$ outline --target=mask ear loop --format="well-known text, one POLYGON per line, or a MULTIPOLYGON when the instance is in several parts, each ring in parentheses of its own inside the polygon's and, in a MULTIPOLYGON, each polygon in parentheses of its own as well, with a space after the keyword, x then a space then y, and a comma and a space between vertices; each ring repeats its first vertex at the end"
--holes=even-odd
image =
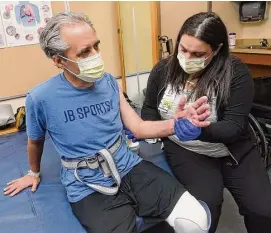
POLYGON ((211 54, 213 54, 213 56, 206 65, 206 66, 212 61, 213 57, 215 57, 218 53, 223 45, 223 43, 222 43, 220 44, 219 45, 219 46, 216 51, 215 51, 208 56, 209 57, 205 58, 205 62, 210 58, 211 54))
POLYGON ((56 55, 60 57, 61 57, 61 58, 71 62, 79 64, 78 63, 78 62, 72 60, 67 58, 68 57, 65 57, 59 54, 56 55))
MULTIPOLYGON (((74 63, 79 64, 77 62, 73 61, 72 60, 65 57, 59 54, 56 55, 59 56, 61 58, 74 63)), ((76 74, 67 68, 65 67, 62 68, 66 70, 75 76, 76 77, 79 75, 77 74, 76 74)))
POLYGON ((207 55, 209 56, 205 58, 205 61, 209 59, 212 54, 213 56, 213 57, 217 55, 223 45, 222 42, 217 49, 209 55, 207 55))
POLYGON ((214 56, 216 56, 222 47, 223 45, 223 43, 221 43, 218 48, 214 53, 214 56))

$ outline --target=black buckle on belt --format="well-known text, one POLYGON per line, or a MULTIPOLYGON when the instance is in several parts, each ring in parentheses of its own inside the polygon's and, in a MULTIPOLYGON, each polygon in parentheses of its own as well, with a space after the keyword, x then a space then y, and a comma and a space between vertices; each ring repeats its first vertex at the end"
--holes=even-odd
POLYGON ((102 172, 105 177, 109 177, 111 174, 110 169, 109 171, 109 166, 107 162, 103 157, 104 156, 100 156, 98 159, 99 154, 100 155, 98 152, 97 156, 99 167, 100 168, 102 172))
POLYGON ((86 158, 82 160, 85 161, 88 169, 93 169, 89 167, 91 166, 88 164, 92 164, 98 162, 99 164, 98 157, 97 155, 94 156, 90 158, 86 158))

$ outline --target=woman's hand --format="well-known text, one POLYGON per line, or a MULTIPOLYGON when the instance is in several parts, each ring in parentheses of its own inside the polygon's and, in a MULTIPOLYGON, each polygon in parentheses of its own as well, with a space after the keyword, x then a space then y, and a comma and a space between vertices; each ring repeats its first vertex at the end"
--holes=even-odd
POLYGON ((201 127, 206 127, 210 125, 210 122, 206 119, 210 116, 211 112, 209 110, 209 105, 205 103, 207 102, 207 97, 205 96, 200 98, 193 103, 185 107, 186 102, 186 98, 184 95, 180 100, 178 107, 175 114, 174 130, 177 137, 182 141, 188 141, 196 139, 201 133, 201 127))
POLYGON ((185 107, 186 103, 186 97, 182 96, 180 99, 179 103, 174 116, 175 121, 178 119, 183 119, 185 118, 191 122, 194 126, 199 127, 206 127, 210 125, 210 122, 206 119, 212 114, 209 110, 210 106, 207 103, 207 98, 208 97, 204 96, 198 99, 193 103, 185 107))

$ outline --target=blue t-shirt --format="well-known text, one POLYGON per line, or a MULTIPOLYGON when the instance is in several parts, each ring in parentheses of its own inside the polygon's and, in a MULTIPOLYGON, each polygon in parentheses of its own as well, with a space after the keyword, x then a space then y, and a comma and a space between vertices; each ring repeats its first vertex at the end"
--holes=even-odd
MULTIPOLYGON (((31 90, 28 94, 26 100, 26 107, 27 133, 29 138, 33 140, 39 139, 45 136, 46 130, 50 135, 54 145, 59 155, 63 158, 67 159, 80 158, 94 154, 103 149, 112 145, 122 133, 123 125, 120 115, 119 94, 119 90, 117 82, 110 74, 105 73, 102 79, 96 81, 94 87, 83 89, 77 88, 67 81, 63 73, 52 78, 31 90)), ((75 179, 74 172, 61 166, 61 180, 66 189, 69 202, 76 202, 95 191, 75 179)), ((115 161, 119 172, 122 177, 128 173, 132 168, 142 160, 137 154, 131 151, 123 140, 122 144, 114 156, 115 161)), ((93 170, 85 169, 80 169, 79 174, 85 182, 100 184, 106 186, 113 186, 114 180, 110 177, 104 177, 100 169, 93 170)))

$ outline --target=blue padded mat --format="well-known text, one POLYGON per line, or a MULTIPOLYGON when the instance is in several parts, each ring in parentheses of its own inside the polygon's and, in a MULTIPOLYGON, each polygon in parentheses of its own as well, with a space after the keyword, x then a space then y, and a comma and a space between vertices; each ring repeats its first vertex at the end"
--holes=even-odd
MULTIPOLYGON (((60 181, 59 175, 60 169, 60 159, 53 146, 51 140, 47 136, 45 144, 41 167, 42 173, 42 181, 35 193, 28 189, 13 198, 5 197, 1 191, 0 198, 0 233, 85 233, 85 231, 73 214, 71 208, 67 199, 65 190, 60 181)), ((26 149, 27 139, 26 133, 22 132, 0 137, 0 189, 4 189, 8 181, 18 178, 26 174, 28 169, 27 147, 26 149)), ((151 145, 141 141, 140 150, 140 155, 145 159, 151 161, 169 172, 169 168, 166 162, 163 154, 160 148, 161 144, 159 143, 151 145)), ((138 225, 141 225, 143 219, 139 218, 137 220, 138 225)), ((142 229, 146 228, 143 223, 142 229)))

